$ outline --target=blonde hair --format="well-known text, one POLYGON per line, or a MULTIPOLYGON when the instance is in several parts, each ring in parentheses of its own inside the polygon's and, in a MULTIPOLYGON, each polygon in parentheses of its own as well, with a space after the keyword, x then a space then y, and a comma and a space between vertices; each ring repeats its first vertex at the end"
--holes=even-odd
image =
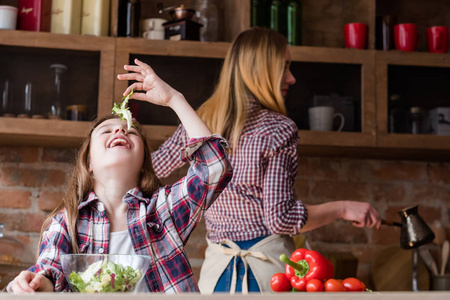
MULTIPOLYGON (((42 242, 43 234, 50 224, 53 217, 54 217, 64 209, 66 209, 68 218, 68 228, 71 239, 72 253, 79 253, 78 236, 77 230, 78 208, 79 204, 87 198, 94 186, 94 180, 92 175, 89 171, 89 157, 91 138, 92 133, 94 129, 105 121, 117 117, 111 115, 99 119, 94 122, 78 153, 75 165, 73 169, 69 180, 67 189, 62 201, 53 211, 43 224, 40 235, 40 243, 42 242)), ((144 159, 139 184, 141 190, 145 196, 149 197, 162 185, 155 173, 152 166, 151 157, 151 151, 140 124, 134 120, 133 124, 142 140, 144 149, 144 159)))
POLYGON ((273 111, 286 115, 286 110, 283 96, 280 89, 285 63, 285 57, 287 46, 286 38, 273 30, 266 28, 255 27, 238 34, 225 58, 219 79, 213 94, 198 110, 199 115, 213 132, 219 133, 230 141, 231 149, 235 149, 247 118, 249 98, 254 98, 264 107, 273 111))

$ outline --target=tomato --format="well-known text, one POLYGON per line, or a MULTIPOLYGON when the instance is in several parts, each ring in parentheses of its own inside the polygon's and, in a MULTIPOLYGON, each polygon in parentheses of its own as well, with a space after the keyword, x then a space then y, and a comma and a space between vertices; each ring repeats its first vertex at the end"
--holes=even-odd
POLYGON ((307 282, 306 287, 306 291, 309 292, 322 292, 323 290, 323 286, 322 281, 321 281, 318 279, 311 279, 311 280, 307 282))
POLYGON ((339 280, 333 279, 329 279, 324 283, 325 292, 343 292, 347 291, 344 285, 339 280))
POLYGON ((284 273, 277 273, 273 275, 271 279, 270 284, 271 287, 274 292, 288 292, 292 290, 291 284, 289 280, 284 273))
POLYGON ((349 278, 345 278, 347 279, 343 280, 343 284, 347 291, 356 292, 365 291, 366 289, 364 283, 363 283, 359 280, 356 278, 351 277, 349 278))

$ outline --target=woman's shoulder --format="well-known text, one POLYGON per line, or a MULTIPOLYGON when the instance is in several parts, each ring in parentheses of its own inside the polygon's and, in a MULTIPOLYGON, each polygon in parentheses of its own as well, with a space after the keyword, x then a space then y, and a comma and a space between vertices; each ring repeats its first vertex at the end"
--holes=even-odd
POLYGON ((273 111, 268 109, 261 109, 253 116, 249 118, 249 123, 250 127, 257 132, 264 134, 286 134, 290 135, 293 133, 298 134, 298 129, 294 121, 288 117, 282 114, 273 111))

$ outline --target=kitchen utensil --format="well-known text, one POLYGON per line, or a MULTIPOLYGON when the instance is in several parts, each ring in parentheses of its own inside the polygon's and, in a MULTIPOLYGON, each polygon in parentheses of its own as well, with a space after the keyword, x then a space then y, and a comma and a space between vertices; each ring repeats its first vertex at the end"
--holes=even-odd
POLYGON ((164 8, 163 9, 163 4, 160 2, 158 2, 157 5, 158 13, 161 14, 165 11, 173 9, 177 7, 178 6, 172 6, 164 8))
POLYGON ((180 20, 182 19, 191 20, 193 16, 194 16, 196 11, 195 10, 190 8, 186 8, 182 6, 178 7, 177 7, 169 11, 169 13, 171 16, 173 20, 180 20))
POLYGON ((431 283, 430 290, 449 291, 450 289, 450 274, 445 274, 447 275, 443 275, 433 276, 431 279, 431 283))
POLYGON ((195 9, 187 8, 182 4, 179 6, 172 6, 164 8, 162 2, 157 2, 157 7, 159 14, 161 14, 165 11, 169 11, 169 13, 171 16, 173 20, 183 20, 181 19, 191 20, 197 11, 195 9))
POLYGON ((440 275, 444 275, 449 256, 450 246, 450 242, 447 240, 445 240, 442 245, 442 251, 441 255, 442 259, 440 273, 440 275))
POLYGON ((399 213, 402 218, 402 224, 405 224, 402 228, 401 235, 401 247, 405 249, 409 249, 414 248, 427 243, 432 242, 435 237, 433 232, 425 222, 418 214, 418 205, 412 207, 406 208, 399 212, 399 213))
POLYGON ((419 247, 419 253, 422 259, 429 270, 432 274, 434 276, 438 275, 438 270, 437 265, 432 256, 429 250, 425 248, 421 247, 419 247))
POLYGON ((432 242, 435 237, 434 233, 421 217, 419 216, 418 211, 418 205, 406 208, 398 212, 402 219, 401 223, 390 221, 382 220, 382 224, 388 225, 392 225, 401 227, 401 231, 400 244, 401 248, 406 249, 412 249, 427 243, 432 242))

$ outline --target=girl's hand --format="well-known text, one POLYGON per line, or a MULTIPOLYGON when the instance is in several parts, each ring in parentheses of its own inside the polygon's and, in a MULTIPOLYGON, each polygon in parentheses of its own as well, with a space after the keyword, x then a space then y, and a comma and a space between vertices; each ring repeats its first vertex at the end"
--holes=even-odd
POLYGON ((11 287, 12 291, 16 294, 31 293, 35 293, 36 291, 41 292, 53 292, 54 288, 53 283, 46 277, 40 274, 35 273, 27 271, 23 271, 13 280, 11 287))
POLYGON ((169 85, 159 78, 150 66, 136 59, 135 60, 136 65, 125 65, 124 69, 132 72, 125 74, 120 74, 117 76, 119 80, 133 80, 137 81, 129 86, 125 91, 123 95, 126 96, 134 89, 136 91, 131 95, 130 99, 140 100, 163 106, 171 106, 171 100, 180 93, 174 89, 169 85), (136 92, 137 91, 145 91, 143 92, 136 92))

